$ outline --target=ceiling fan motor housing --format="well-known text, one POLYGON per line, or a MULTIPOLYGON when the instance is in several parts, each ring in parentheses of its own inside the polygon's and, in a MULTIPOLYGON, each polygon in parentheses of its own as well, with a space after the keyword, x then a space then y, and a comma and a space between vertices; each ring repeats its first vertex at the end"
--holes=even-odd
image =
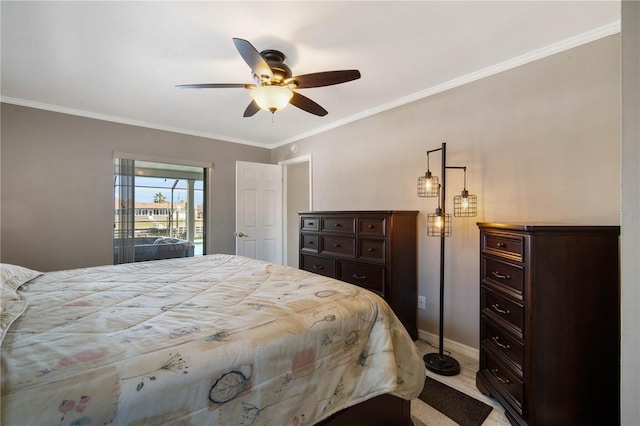
MULTIPOLYGON (((274 85, 282 85, 286 79, 292 78, 292 71, 284 62, 286 56, 278 50, 268 49, 260 52, 260 56, 267 62, 267 65, 272 69, 273 77, 269 84, 274 85)), ((255 74, 252 75, 260 82, 262 80, 255 74)))

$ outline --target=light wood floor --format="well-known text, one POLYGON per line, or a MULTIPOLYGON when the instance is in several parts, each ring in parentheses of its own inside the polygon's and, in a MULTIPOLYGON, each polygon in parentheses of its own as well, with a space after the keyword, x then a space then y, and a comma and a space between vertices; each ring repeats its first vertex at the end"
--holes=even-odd
MULTIPOLYGON (((461 373, 455 376, 442 376, 427 370, 428 376, 477 399, 493 407, 494 408, 482 426, 508 426, 510 424, 504 414, 504 410, 500 404, 495 400, 486 396, 479 392, 475 385, 475 376, 478 369, 478 360, 455 352, 449 354, 456 359, 461 365, 461 373)), ((427 342, 423 340, 417 340, 416 345, 422 355, 438 351, 437 347, 432 346, 427 342)), ((429 419, 418 419, 426 424, 430 425, 429 419)))

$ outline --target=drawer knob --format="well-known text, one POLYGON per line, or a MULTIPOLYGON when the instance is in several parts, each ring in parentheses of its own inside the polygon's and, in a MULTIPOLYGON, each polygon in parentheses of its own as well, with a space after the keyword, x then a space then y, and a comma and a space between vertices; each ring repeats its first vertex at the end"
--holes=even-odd
POLYGON ((354 279, 363 280, 367 278, 367 276, 366 275, 360 276, 354 273, 352 276, 354 279))
POLYGON ((497 244, 497 248, 501 249, 505 249, 506 248, 506 244, 502 242, 498 242, 497 244))
POLYGON ((491 372, 497 380, 505 384, 511 384, 511 381, 508 379, 500 377, 498 369, 490 369, 491 372))
POLYGON ((343 226, 339 223, 336 223, 335 226, 336 227, 340 227, 343 226))
POLYGON ((368 248, 367 252, 368 251, 369 252, 373 252, 376 250, 373 248, 368 248))
POLYGON ((337 248, 341 247, 341 245, 339 244, 334 244, 334 247, 337 248))
POLYGON ((308 222, 309 227, 310 226, 313 226, 314 224, 314 222, 308 222))
POLYGON ((510 345, 506 344, 506 345, 501 343, 499 340, 499 336, 493 336, 492 339, 497 346, 501 348, 509 350, 510 349, 510 345))
POLYGON ((309 245, 313 245, 315 243, 313 241, 309 241, 308 243, 309 245))
POLYGON ((506 315, 510 314, 510 312, 508 309, 504 309, 500 308, 499 304, 496 303, 491 305, 491 307, 497 312, 501 314, 505 314, 506 315))
POLYGON ((320 270, 324 269, 324 266, 320 265, 315 265, 315 263, 312 267, 314 268, 312 269, 320 270))
POLYGON ((495 277, 499 279, 505 279, 509 280, 511 279, 510 275, 507 274, 507 275, 502 274, 497 271, 493 271, 492 274, 495 277))
POLYGON ((375 226, 371 224, 370 223, 367 227, 368 229, 372 229, 376 227, 375 226))

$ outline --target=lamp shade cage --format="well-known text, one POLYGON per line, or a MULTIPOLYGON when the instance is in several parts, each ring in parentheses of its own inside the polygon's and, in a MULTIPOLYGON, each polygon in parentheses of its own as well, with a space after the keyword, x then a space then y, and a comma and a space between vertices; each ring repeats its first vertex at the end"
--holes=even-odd
POLYGON ((441 208, 437 208, 435 213, 431 213, 427 215, 427 235, 434 237, 447 237, 451 236, 452 232, 452 219, 450 214, 444 214, 441 208))
POLYGON ((437 176, 433 176, 430 171, 427 171, 424 176, 418 177, 417 188, 417 193, 418 197, 438 197, 440 190, 439 178, 437 176))
POLYGON ((465 188, 461 193, 461 195, 454 196, 453 202, 454 206, 454 217, 473 217, 477 216, 477 195, 470 195, 465 188))

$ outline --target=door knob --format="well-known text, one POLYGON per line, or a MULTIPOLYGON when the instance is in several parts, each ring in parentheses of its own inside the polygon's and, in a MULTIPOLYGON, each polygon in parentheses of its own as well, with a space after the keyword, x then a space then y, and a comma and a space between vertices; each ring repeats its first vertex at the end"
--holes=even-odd
POLYGON ((236 232, 235 236, 236 235, 238 237, 248 237, 248 235, 243 233, 244 232, 236 232))

